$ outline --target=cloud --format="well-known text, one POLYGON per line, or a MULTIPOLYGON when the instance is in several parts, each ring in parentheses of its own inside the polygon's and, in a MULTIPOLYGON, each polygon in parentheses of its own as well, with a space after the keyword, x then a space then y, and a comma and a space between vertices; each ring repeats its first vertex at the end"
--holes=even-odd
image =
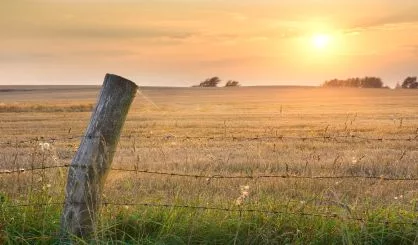
POLYGON ((0 63, 14 63, 27 62, 29 63, 44 62, 55 58, 55 55, 51 53, 43 52, 30 52, 26 53, 20 52, 6 53, 0 52, 0 63))
POLYGON ((168 30, 153 28, 123 28, 125 27, 117 28, 113 27, 109 28, 101 27, 89 27, 91 28, 81 27, 77 28, 71 27, 66 27, 64 28, 55 28, 50 32, 53 34, 60 37, 89 38, 158 38, 181 39, 186 39, 197 34, 195 33, 182 31, 168 30))
POLYGON ((129 38, 148 39, 160 39, 183 40, 198 35, 198 33, 178 30, 171 30, 160 28, 149 28, 141 27, 137 28, 115 27, 104 27, 100 26, 96 27, 83 27, 61 26, 63 27, 47 26, 37 31, 35 26, 29 31, 23 30, 13 33, 9 33, 9 38, 13 34, 12 36, 29 37, 61 38, 78 39, 125 39, 129 38))
POLYGON ((409 53, 413 55, 413 56, 418 58, 418 45, 407 45, 403 47, 407 50, 408 54, 409 53))
POLYGON ((102 58, 108 57, 115 58, 125 58, 129 56, 136 56, 140 55, 140 52, 136 51, 120 49, 99 49, 69 50, 61 50, 57 51, 44 49, 46 50, 40 51, 35 51, 31 50, 10 52, 0 51, 0 63, 7 64, 45 64, 53 62, 54 63, 64 63, 82 59, 83 60, 102 58))
POLYGON ((367 19, 365 19, 352 23, 346 30, 347 33, 357 33, 366 31, 371 30, 392 30, 397 29, 406 28, 412 25, 418 25, 418 8, 415 8, 414 11, 400 11, 394 14, 390 14, 380 17, 370 17, 367 19))

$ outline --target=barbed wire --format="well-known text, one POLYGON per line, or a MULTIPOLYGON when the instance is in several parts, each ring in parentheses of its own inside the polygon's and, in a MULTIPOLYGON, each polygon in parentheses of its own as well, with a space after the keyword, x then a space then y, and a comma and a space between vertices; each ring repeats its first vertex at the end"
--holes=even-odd
MULTIPOLYGON (((418 225, 418 219, 414 221, 410 222, 387 221, 377 220, 372 220, 362 217, 357 217, 350 215, 342 216, 335 213, 329 213, 299 212, 295 212, 275 210, 258 209, 246 208, 235 208, 219 207, 209 206, 187 205, 170 204, 148 203, 142 203, 126 202, 122 203, 106 202, 102 202, 102 206, 139 206, 160 208, 177 209, 192 209, 220 211, 229 212, 244 213, 259 213, 277 215, 285 215, 304 216, 336 219, 347 220, 351 220, 364 223, 373 223, 377 224, 394 225, 411 225, 415 226, 418 225)), ((43 207, 48 206, 65 205, 65 202, 50 202, 48 203, 34 203, 20 204, 4 205, 4 206, 13 208, 14 207, 32 207, 39 206, 43 207)))
MULTIPOLYGON (((384 181, 418 181, 418 177, 389 177, 382 175, 378 176, 360 175, 320 175, 314 176, 298 175, 294 175, 286 173, 282 174, 265 174, 243 175, 205 174, 198 174, 158 171, 143 169, 110 168, 111 171, 117 171, 155 175, 160 175, 176 177, 195 178, 204 178, 208 183, 214 179, 252 179, 256 180, 265 178, 296 179, 369 179, 384 181)), ((230 140, 234 141, 241 140, 320 140, 341 142, 340 139, 354 139, 368 141, 407 141, 409 142, 418 140, 418 135, 401 138, 392 138, 368 137, 357 135, 337 135, 331 136, 327 135, 321 136, 298 136, 290 135, 242 137, 238 136, 177 136, 170 134, 165 135, 133 135, 121 136, 121 138, 135 139, 140 138, 168 140, 184 139, 182 140, 195 139, 220 140, 230 140)), ((206 206, 181 205, 150 203, 123 203, 103 202, 104 206, 110 205, 117 206, 139 206, 165 208, 176 208, 193 209, 210 210, 230 212, 253 212, 271 214, 284 214, 338 219, 347 220, 352 220, 365 223, 370 222, 375 223, 399 225, 418 225, 418 221, 414 221, 410 223, 406 222, 376 221, 361 217, 343 216, 333 213, 319 213, 293 212, 274 210, 216 207, 206 206)), ((57 141, 81 139, 86 138, 92 139, 97 137, 84 135, 78 136, 70 136, 45 138, 40 137, 24 140, 10 140, 6 142, 0 142, 0 144, 7 145, 14 145, 27 143, 48 142, 53 143, 57 141)), ((5 174, 19 174, 29 172, 62 168, 75 167, 86 167, 76 165, 66 164, 64 165, 48 166, 0 170, 0 175, 5 174)), ((8 205, 10 207, 41 206, 56 205, 64 205, 64 202, 54 202, 50 203, 35 203, 8 205)))
MULTIPOLYGON (((119 138, 128 139, 139 139, 144 138, 149 139, 172 140, 178 139, 182 140, 195 139, 218 140, 230 140, 235 141, 244 140, 300 140, 304 141, 309 140, 319 140, 332 141, 341 142, 338 140, 345 139, 354 139, 366 141, 381 141, 379 142, 388 141, 418 141, 418 134, 413 136, 405 137, 369 137, 358 135, 340 135, 308 136, 283 135, 271 136, 255 136, 251 137, 245 136, 224 136, 220 135, 216 136, 177 136, 169 133, 165 135, 123 135, 119 138)), ((87 138, 91 139, 103 137, 101 136, 91 136, 81 135, 77 136, 73 135, 74 136, 52 137, 49 138, 39 137, 22 140, 15 139, 11 139, 7 141, 0 142, 1 145, 12 145, 28 143, 44 142, 48 142, 53 143, 57 141, 71 140, 87 138)))
MULTIPOLYGON (((215 179, 255 179, 270 178, 293 179, 374 179, 384 181, 418 181, 418 177, 387 177, 383 175, 378 176, 364 175, 315 175, 311 176, 303 175, 292 175, 287 173, 281 174, 267 174, 245 175, 234 175, 212 174, 195 174, 183 173, 169 172, 148 170, 116 168, 110 168, 111 171, 117 171, 138 173, 156 175, 175 176, 179 177, 200 178, 204 178, 208 181, 215 179)), ((76 167, 80 167, 85 168, 85 165, 79 166, 81 165, 64 164, 66 165, 50 166, 27 168, 28 169, 23 168, 6 170, 0 170, 0 174, 10 174, 21 173, 44 170, 51 169, 61 168, 76 167)))

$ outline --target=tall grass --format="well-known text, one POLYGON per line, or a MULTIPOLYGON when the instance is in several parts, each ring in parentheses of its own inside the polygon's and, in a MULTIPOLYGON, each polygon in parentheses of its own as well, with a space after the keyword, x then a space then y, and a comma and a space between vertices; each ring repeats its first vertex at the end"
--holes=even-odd
MULTIPOLYGON (((355 175, 416 178, 418 171, 416 140, 418 121, 414 104, 418 103, 418 96, 411 91, 353 90, 279 89, 240 88, 239 90, 196 90, 180 89, 143 91, 148 99, 138 97, 129 115, 112 165, 117 168, 206 175, 287 175, 355 175), (327 140, 325 136, 352 135, 375 138, 395 138, 412 140, 363 140, 349 137, 341 140, 327 140), (281 135, 325 137, 318 140, 267 138, 281 135)), ((88 241, 75 240, 81 244, 341 244, 418 244, 417 219, 418 183, 413 181, 387 181, 380 179, 236 179, 194 178, 119 171, 112 171, 108 176, 103 197, 103 202, 119 204, 103 206, 98 229, 88 241), (216 207, 232 210, 273 210, 277 212, 257 212, 210 210, 183 206, 216 207), (129 205, 136 203, 149 203, 157 206, 129 205)), ((0 149, 0 170, 62 165, 70 163, 79 142, 81 136, 90 116, 84 109, 70 109, 70 105, 89 105, 95 101, 93 97, 68 102, 40 101, 20 103, 23 109, 8 109, 0 114, 2 142, 0 149), (39 141, 31 141, 34 137, 53 146, 53 151, 43 151, 39 141), (35 109, 40 104, 46 108, 35 109)), ((66 178, 66 170, 46 169, 0 175, 0 244, 44 244, 59 243, 59 224, 66 178)))
POLYGON ((27 112, 27 113, 34 112, 88 112, 92 111, 93 107, 92 103, 87 104, 61 105, 39 104, 8 104, 0 103, 0 113, 11 112, 20 112, 18 113, 27 112))

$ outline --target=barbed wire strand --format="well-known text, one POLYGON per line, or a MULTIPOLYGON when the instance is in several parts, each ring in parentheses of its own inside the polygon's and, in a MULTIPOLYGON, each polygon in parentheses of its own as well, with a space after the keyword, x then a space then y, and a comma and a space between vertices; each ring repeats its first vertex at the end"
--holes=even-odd
MULTIPOLYGON (((135 203, 129 202, 122 203, 106 202, 102 202, 102 206, 142 206, 146 207, 167 208, 171 209, 175 208, 186 209, 192 209, 209 210, 229 212, 236 212, 259 213, 279 215, 279 214, 284 215, 307 216, 314 217, 329 218, 345 220, 351 220, 360 222, 365 223, 375 223, 389 225, 389 224, 396 225, 418 225, 418 221, 408 222, 398 222, 375 220, 365 219, 364 217, 344 216, 339 215, 335 213, 324 213, 294 212, 274 210, 257 209, 235 208, 216 207, 210 206, 181 205, 171 204, 145 203, 135 203)), ((51 202, 49 203, 36 203, 20 204, 4 205, 12 208, 15 207, 22 207, 43 206, 64 205, 64 202, 51 202)))
MULTIPOLYGON (((320 175, 314 176, 281 174, 271 175, 262 174, 256 175, 230 175, 214 174, 210 175, 206 174, 192 174, 184 173, 168 172, 158 171, 144 170, 132 169, 114 168, 109 169, 113 171, 131 172, 155 175, 176 176, 178 177, 199 178, 204 178, 208 180, 215 179, 255 179, 270 178, 293 179, 360 179, 373 179, 385 181, 418 181, 418 177, 403 178, 399 177, 386 177, 382 175, 380 176, 356 175, 326 175, 322 176, 320 175)), ((51 169, 74 167, 85 167, 84 165, 82 166, 68 164, 64 165, 52 166, 47 166, 27 169, 23 168, 7 170, 0 170, 0 174, 8 174, 21 173, 44 170, 51 169)))
MULTIPOLYGON (((237 136, 221 136, 223 135, 215 136, 177 136, 170 134, 165 135, 127 135, 119 137, 121 138, 126 138, 130 139, 134 138, 138 138, 157 139, 166 140, 183 139, 181 140, 194 139, 221 140, 229 139, 234 141, 239 140, 300 140, 304 141, 309 140, 324 140, 335 141, 339 142, 340 139, 355 139, 367 141, 411 141, 418 141, 418 135, 401 138, 368 137, 364 136, 356 135, 342 135, 330 136, 326 135, 322 136, 299 136, 289 135, 267 136, 255 136, 251 137, 237 136)), ((5 145, 11 145, 28 143, 45 142, 50 142, 52 143, 56 141, 71 140, 86 138, 92 139, 95 138, 101 138, 98 136, 89 136, 81 135, 79 136, 75 136, 53 137, 48 138, 40 137, 22 140, 11 140, 0 142, 0 144, 5 145)))

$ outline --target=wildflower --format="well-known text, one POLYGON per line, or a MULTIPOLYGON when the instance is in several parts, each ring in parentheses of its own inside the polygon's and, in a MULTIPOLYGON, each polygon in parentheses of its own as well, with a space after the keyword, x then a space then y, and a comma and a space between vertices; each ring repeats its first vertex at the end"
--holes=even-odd
POLYGON ((47 184, 43 186, 42 185, 42 190, 44 190, 44 191, 50 188, 51 186, 51 184, 47 184))
POLYGON ((398 195, 400 196, 395 196, 394 198, 395 200, 402 199, 403 199, 403 195, 398 195))
POLYGON ((235 204, 238 206, 242 205, 245 200, 249 197, 249 189, 250 189, 249 185, 244 185, 246 186, 241 186, 240 189, 241 195, 236 199, 235 204))
POLYGON ((49 143, 45 142, 40 142, 39 145, 41 149, 41 151, 48 151, 52 150, 52 147, 49 143))

